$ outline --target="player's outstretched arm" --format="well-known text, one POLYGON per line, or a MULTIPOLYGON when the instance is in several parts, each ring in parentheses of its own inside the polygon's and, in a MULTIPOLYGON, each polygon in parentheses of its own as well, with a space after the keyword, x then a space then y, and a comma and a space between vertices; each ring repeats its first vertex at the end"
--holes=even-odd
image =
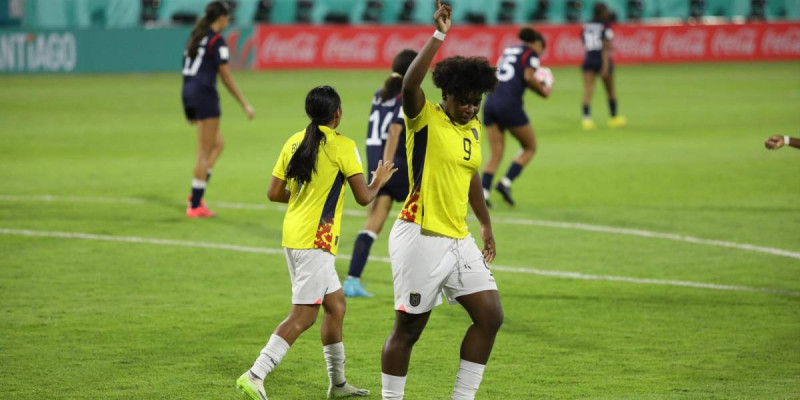
POLYGON ((429 69, 435 55, 443 43, 444 36, 451 26, 451 18, 452 8, 448 5, 442 5, 441 0, 437 0, 434 18, 437 31, 443 35, 436 33, 436 36, 431 37, 412 62, 403 80, 403 111, 408 117, 413 119, 418 116, 425 104, 425 97, 421 87, 422 82, 426 74, 429 69))
POLYGON ((788 136, 774 135, 765 140, 765 147, 770 150, 775 150, 785 146, 789 146, 800 149, 800 139, 795 138, 791 138, 788 136))
POLYGON ((291 195, 289 191, 286 188, 286 181, 285 181, 274 176, 271 179, 269 187, 267 193, 269 200, 273 202, 288 203, 291 195))
POLYGON ((539 81, 535 77, 535 69, 530 67, 526 67, 524 71, 524 79, 528 87, 543 98, 548 98, 551 92, 550 88, 546 87, 539 81))
POLYGON ((469 194, 469 203, 474 213, 480 224, 480 231, 484 246, 483 251, 484 259, 488 262, 492 262, 496 255, 496 247, 493 235, 490 217, 483 191, 480 176, 476 173, 473 177, 470 183, 469 194))
POLYGON ((246 102, 246 101, 237 87, 230 72, 230 67, 226 64, 221 64, 218 69, 221 79, 228 90, 240 105, 250 121, 254 116, 254 110, 250 104, 246 102))
POLYGON ((379 190, 388 182, 391 177, 398 169, 394 167, 394 162, 384 163, 380 159, 376 170, 372 172, 373 177, 372 181, 368 186, 362 174, 359 173, 348 178, 348 182, 350 185, 355 198, 358 204, 362 206, 368 205, 377 195, 379 190))

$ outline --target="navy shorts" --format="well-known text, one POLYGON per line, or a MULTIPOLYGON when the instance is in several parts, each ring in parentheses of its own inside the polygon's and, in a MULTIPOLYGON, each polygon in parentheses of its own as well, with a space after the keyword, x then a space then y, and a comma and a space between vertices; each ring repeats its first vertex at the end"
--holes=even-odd
POLYGON ((486 100, 484 106, 484 124, 487 126, 496 124, 502 127, 514 127, 528 125, 529 119, 525 112, 521 102, 508 103, 498 100, 490 95, 486 100))
POLYGON ((219 118, 221 113, 218 95, 216 90, 203 87, 198 87, 186 85, 183 89, 182 96, 183 104, 185 115, 188 120, 200 120, 212 118, 219 118))
MULTIPOLYGON (((582 65, 582 71, 592 71, 596 73, 600 73, 602 69, 602 55, 599 53, 587 53, 587 54, 582 65)), ((609 57, 609 72, 613 72, 613 62, 609 57)))
MULTIPOLYGON (((384 187, 379 190, 378 196, 387 195, 397 202, 404 202, 408 196, 409 190, 408 171, 406 162, 395 163, 397 170, 384 187)), ((383 153, 383 148, 376 146, 368 146, 367 150, 368 166, 368 182, 372 179, 371 174, 377 167, 378 161, 382 159, 383 153)))

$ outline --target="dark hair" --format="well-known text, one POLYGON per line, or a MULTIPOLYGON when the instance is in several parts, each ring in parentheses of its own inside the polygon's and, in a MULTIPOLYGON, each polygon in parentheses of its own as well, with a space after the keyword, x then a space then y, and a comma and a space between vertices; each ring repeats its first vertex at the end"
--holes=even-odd
POLYGON ((433 79, 435 86, 441 89, 444 93, 461 97, 477 92, 483 94, 493 90, 496 86, 498 82, 496 75, 496 69, 490 65, 489 61, 483 57, 471 57, 453 56, 445 59, 435 65, 433 72, 433 79))
POLYGON ((402 88, 403 77, 407 71, 411 63, 417 55, 417 51, 406 49, 396 55, 392 64, 392 74, 385 82, 380 94, 380 98, 382 102, 398 95, 402 88))
POLYGON ((312 178, 312 174, 316 172, 316 167, 319 148, 321 143, 325 144, 326 140, 323 132, 319 129, 319 125, 327 125, 333 120, 335 112, 341 108, 341 99, 335 89, 329 86, 319 86, 312 89, 305 98, 305 112, 311 120, 305 131, 305 136, 291 158, 286 170, 286 179, 295 179, 300 185, 310 182, 312 178))
POLYGON ((207 34, 211 24, 216 21, 219 17, 229 15, 230 11, 227 3, 223 1, 213 1, 206 6, 204 16, 196 22, 190 36, 187 46, 187 52, 190 58, 194 58, 197 54, 199 45, 203 37, 207 34))
POLYGON ((538 41, 542 43, 542 47, 546 49, 546 40, 542 34, 531 27, 523 27, 518 33, 518 38, 524 42, 529 43, 534 43, 538 41))
POLYGON ((600 21, 605 22, 608 18, 609 14, 609 10, 606 4, 602 2, 594 3, 593 12, 593 21, 600 21))

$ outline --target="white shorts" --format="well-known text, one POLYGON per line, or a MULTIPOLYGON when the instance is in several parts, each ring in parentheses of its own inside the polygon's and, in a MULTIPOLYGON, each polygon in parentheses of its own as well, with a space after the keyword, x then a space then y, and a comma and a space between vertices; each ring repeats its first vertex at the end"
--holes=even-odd
POLYGON ((389 247, 393 277, 395 304, 395 309, 412 314, 426 313, 442 302, 440 293, 444 294, 450 304, 455 304, 458 297, 486 290, 497 290, 496 282, 481 252, 471 235, 463 239, 423 235, 421 231, 421 227, 417 224, 398 219, 390 232, 389 247))
POLYGON ((330 253, 320 249, 294 249, 284 248, 285 255, 292 284, 292 304, 322 304, 325 295, 330 294, 342 288, 335 268, 335 256, 330 253))

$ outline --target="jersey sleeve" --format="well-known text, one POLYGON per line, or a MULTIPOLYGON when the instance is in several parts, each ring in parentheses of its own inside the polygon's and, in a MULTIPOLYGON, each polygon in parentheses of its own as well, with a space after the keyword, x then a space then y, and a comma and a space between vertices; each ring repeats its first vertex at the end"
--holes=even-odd
POLYGON ((419 114, 415 118, 411 118, 405 117, 406 129, 410 130, 417 131, 423 127, 428 124, 429 116, 432 114, 435 107, 433 103, 432 103, 426 99, 424 105, 419 114))
POLYGON ((539 57, 538 54, 532 52, 527 61, 527 63, 526 67, 529 67, 534 69, 535 70, 539 69, 541 65, 541 62, 539 57))
POLYGON ((273 169, 272 175, 277 178, 286 181, 286 171, 291 155, 292 155, 290 150, 289 141, 283 147, 281 151, 280 155, 273 169))
POLYGON ((614 36, 614 34, 611 28, 607 26, 607 27, 604 28, 603 33, 603 39, 605 40, 609 40, 609 41, 613 40, 614 36))
POLYGON ((229 60, 229 49, 225 40, 221 35, 219 35, 213 39, 212 47, 211 51, 215 62, 218 65, 227 64, 229 60))
POLYGON ((346 140, 342 140, 342 144, 338 153, 337 162, 339 169, 346 178, 359 174, 363 174, 363 168, 360 155, 354 141, 348 139, 346 140))
POLYGON ((402 102, 398 101, 394 112, 394 116, 391 122, 393 124, 399 124, 403 125, 405 124, 404 119, 405 115, 402 106, 402 102))

